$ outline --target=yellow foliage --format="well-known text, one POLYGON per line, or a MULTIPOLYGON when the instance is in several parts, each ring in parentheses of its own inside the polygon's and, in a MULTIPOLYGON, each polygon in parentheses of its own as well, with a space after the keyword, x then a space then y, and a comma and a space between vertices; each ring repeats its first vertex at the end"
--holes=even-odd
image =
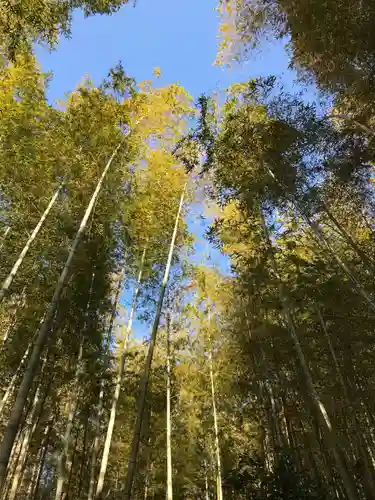
POLYGON ((219 38, 218 51, 214 64, 221 66, 227 64, 232 57, 233 49, 238 40, 236 21, 237 9, 236 0, 220 0, 220 3, 217 9, 220 15, 221 21, 218 38, 219 38))
POLYGON ((153 74, 155 77, 156 78, 160 78, 161 76, 161 71, 160 67, 155 67, 153 70, 153 74))

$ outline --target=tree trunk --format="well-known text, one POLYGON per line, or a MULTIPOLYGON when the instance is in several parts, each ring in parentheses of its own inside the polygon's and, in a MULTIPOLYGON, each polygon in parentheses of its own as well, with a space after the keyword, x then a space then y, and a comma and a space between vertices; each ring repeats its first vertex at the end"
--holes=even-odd
MULTIPOLYGON (((112 402, 111 409, 103 451, 95 498, 99 498, 102 495, 107 467, 114 426, 116 417, 118 401, 120 396, 122 380, 125 364, 125 360, 128 340, 130 335, 135 314, 137 300, 140 290, 144 268, 146 253, 146 248, 145 248, 142 255, 136 287, 134 293, 131 312, 129 318, 126 331, 124 344, 120 359, 120 364, 113 397, 112 402)), ((120 287, 115 302, 113 312, 114 315, 116 312, 121 290, 120 287)))
POLYGON ((148 498, 148 486, 149 476, 148 469, 146 469, 145 485, 144 492, 144 500, 147 500, 148 498))
POLYGON ((212 346, 210 344, 209 349, 209 365, 210 377, 211 389, 212 405, 214 425, 215 443, 216 466, 216 470, 217 478, 216 476, 217 490, 217 500, 223 500, 222 485, 221 457, 220 448, 219 433, 217 413, 216 403, 215 388, 215 384, 213 366, 212 350, 212 346))
POLYGON ((375 304, 371 297, 366 292, 358 280, 346 264, 332 247, 330 243, 322 231, 318 223, 314 222, 305 212, 296 198, 288 193, 283 183, 278 180, 270 168, 262 162, 263 166, 269 174, 280 187, 285 190, 285 193, 293 204, 309 227, 311 228, 319 244, 331 254, 339 266, 355 287, 373 312, 375 312, 375 304))
POLYGON ((77 498, 80 499, 82 498, 81 494, 83 486, 84 468, 86 461, 87 450, 88 440, 89 415, 89 410, 87 408, 87 414, 85 420, 85 424, 83 437, 82 448, 82 454, 80 466, 79 479, 77 494, 77 498))
POLYGON ((5 240, 11 229, 11 227, 9 226, 7 226, 4 231, 3 235, 1 239, 1 243, 0 248, 1 249, 3 245, 5 240))
POLYGON ((17 466, 20 455, 21 448, 22 444, 22 431, 17 436, 15 444, 13 448, 9 463, 9 465, 5 479, 5 482, 1 498, 3 500, 7 500, 8 496, 13 480, 17 466))
POLYGON ((45 432, 45 439, 43 445, 43 449, 41 458, 39 466, 38 474, 36 480, 35 485, 33 489, 32 495, 29 497, 35 500, 36 500, 39 488, 39 486, 41 478, 43 471, 45 461, 48 449, 50 438, 51 433, 53 429, 53 422, 47 425, 45 432))
POLYGON ((42 226, 48 215, 55 203, 62 189, 63 185, 60 185, 54 194, 50 202, 38 223, 27 241, 23 249, 19 255, 17 260, 13 266, 9 274, 2 284, 0 290, 0 302, 2 301, 11 284, 29 249, 31 245, 37 236, 42 226))
POLYGON ((273 389, 269 381, 266 380, 264 384, 267 390, 268 395, 270 403, 271 417, 272 425, 274 432, 276 446, 277 456, 282 451, 286 443, 284 441, 284 437, 282 432, 278 415, 277 407, 273 389))
POLYGON ((27 348, 24 354, 16 371, 13 376, 3 397, 0 403, 0 418, 1 418, 4 408, 15 387, 17 379, 28 357, 32 344, 30 343, 27 348))
MULTIPOLYGON (((149 492, 150 488, 149 487, 150 481, 150 477, 152 481, 153 466, 153 462, 151 462, 149 467, 147 467, 146 474, 145 486, 144 495, 144 500, 147 500, 149 497, 149 492)), ((152 495, 154 498, 154 491, 153 489, 153 495, 152 495)))
POLYGON ((324 246, 335 259, 338 264, 364 299, 373 312, 375 312, 375 304, 371 298, 364 289, 358 280, 354 275, 347 265, 339 256, 331 246, 318 224, 314 222, 306 215, 300 210, 302 215, 310 227, 318 240, 321 244, 323 248, 324 246))
POLYGON ((82 220, 72 245, 67 259, 61 274, 58 280, 50 305, 46 313, 45 318, 39 330, 35 344, 15 401, 8 423, 5 429, 3 439, 0 446, 0 493, 3 487, 10 456, 20 423, 24 407, 37 370, 40 362, 40 357, 51 330, 52 323, 64 288, 77 250, 85 232, 89 218, 92 212, 99 194, 106 175, 124 140, 121 140, 108 162, 99 180, 82 220))
POLYGON ((42 412, 45 401, 48 394, 52 379, 49 381, 43 397, 41 397, 44 370, 47 362, 47 357, 46 355, 41 372, 39 385, 35 393, 30 413, 28 415, 17 464, 10 489, 7 498, 9 500, 14 500, 16 496, 19 483, 23 474, 26 463, 31 440, 38 424, 39 420, 38 413, 42 412))
POLYGON ((328 444, 334 457, 345 490, 349 500, 358 500, 358 496, 356 487, 345 466, 333 427, 327 412, 323 404, 315 390, 311 374, 299 341, 293 317, 284 294, 283 285, 278 272, 275 258, 273 254, 271 241, 263 213, 260 207, 260 217, 266 243, 271 252, 271 264, 275 275, 279 283, 279 293, 283 311, 283 316, 297 354, 306 387, 312 401, 314 409, 324 430, 328 444))
POLYGON ((83 341, 82 339, 80 346, 76 366, 72 399, 70 402, 69 407, 68 419, 65 432, 63 444, 63 449, 60 454, 58 461, 58 476, 56 489, 55 500, 61 500, 64 485, 66 477, 66 464, 69 452, 71 438, 71 434, 73 429, 75 416, 78 404, 79 380, 80 373, 83 354, 83 341))
POLYGON ((181 213, 183 205, 187 185, 185 185, 182 193, 176 218, 175 225, 170 245, 169 253, 166 265, 164 276, 161 287, 154 321, 152 329, 149 347, 143 375, 141 379, 139 395, 137 403, 138 411, 135 424, 132 443, 131 451, 128 463, 128 468, 124 494, 124 500, 130 500, 131 496, 138 453, 143 419, 148 386, 150 372, 157 335, 164 299, 166 289, 169 277, 173 254, 178 228, 181 213))
POLYGON ((9 322, 9 324, 4 334, 2 341, 3 346, 3 348, 6 343, 9 337, 11 331, 16 322, 18 310, 24 307, 26 302, 25 292, 26 288, 27 287, 23 287, 23 289, 20 295, 19 299, 20 300, 15 302, 14 310, 11 315, 9 322))
MULTIPOLYGON (((361 431, 357 416, 349 397, 349 393, 345 382, 342 373, 331 338, 329 334, 324 320, 318 307, 317 310, 317 314, 328 344, 330 352, 335 368, 336 374, 340 383, 346 405, 346 411, 353 417, 354 433, 356 446, 355 446, 357 454, 362 458, 364 469, 364 480, 366 484, 366 488, 370 491, 375 491, 374 484, 373 468, 370 463, 369 456, 367 452, 367 446, 364 439, 363 434, 361 431)), ((348 434, 349 432, 349 428, 347 428, 348 434)))
POLYGON ((72 484, 74 465, 77 452, 77 448, 79 437, 80 431, 79 426, 76 430, 75 438, 74 442, 73 451, 69 460, 69 461, 66 466, 66 471, 68 474, 68 478, 66 490, 65 494, 63 496, 64 499, 68 499, 70 495, 70 492, 72 484))
MULTIPOLYGON (((103 378, 101 378, 100 385, 100 389, 98 403, 98 407, 95 419, 95 435, 91 459, 89 488, 88 495, 88 500, 92 500, 94 499, 96 484, 96 466, 100 445, 100 424, 103 411, 104 387, 104 383, 103 378)), ((125 271, 125 263, 119 277, 115 295, 110 319, 106 335, 105 346, 105 356, 107 357, 114 323, 117 311, 118 303, 120 298, 125 271)))
POLYGON ((91 458, 90 473, 90 479, 88 496, 88 500, 93 500, 96 484, 96 464, 100 446, 100 423, 103 411, 104 385, 102 379, 101 382, 100 391, 99 395, 98 408, 95 420, 95 436, 93 445, 93 449, 91 458))
POLYGON ((210 500, 209 489, 208 479, 208 475, 207 470, 208 470, 207 466, 207 462, 205 459, 204 463, 204 467, 205 483, 205 500, 210 500))
MULTIPOLYGON (((22 446, 25 434, 28 427, 29 417, 30 411, 32 411, 35 396, 40 386, 40 382, 33 387, 33 388, 30 394, 30 401, 27 401, 27 405, 22 415, 19 429, 16 436, 15 443, 10 456, 9 465, 5 477, 4 484, 4 488, 2 491, 2 498, 7 499, 14 477, 15 477, 18 464, 21 457, 22 446)), ((44 358, 41 374, 41 380, 46 365, 48 354, 48 352, 44 358)), ((42 406, 44 405, 45 397, 42 402, 42 406)), ((49 389, 48 386, 46 395, 49 389)))
POLYGON ((314 445, 316 440, 313 439, 310 432, 306 430, 301 416, 299 420, 300 431, 302 435, 303 443, 304 448, 308 451, 308 456, 312 471, 317 483, 321 487, 322 491, 326 492, 328 488, 332 488, 333 482, 331 469, 327 465, 326 460, 325 453, 324 453, 320 462, 318 460, 314 451, 314 445))
POLYGON ((375 270, 375 264, 360 247, 354 240, 344 227, 341 225, 337 219, 329 209, 324 202, 323 205, 323 209, 326 214, 331 221, 336 227, 338 232, 347 244, 354 250, 365 265, 369 271, 373 273, 375 270))
POLYGON ((171 363, 170 340, 170 319, 168 316, 167 323, 167 353, 166 366, 167 370, 166 393, 166 433, 167 461, 167 500, 173 500, 173 489, 172 466, 172 459, 171 436, 171 363))
MULTIPOLYGON (((40 463, 42 456, 43 450, 44 449, 40 448, 35 458, 35 462, 32 469, 30 476, 29 483, 27 487, 26 494, 26 499, 30 499, 32 498, 32 494, 34 490, 36 482, 39 472, 40 463)), ((25 478, 22 480, 25 481, 25 478)))

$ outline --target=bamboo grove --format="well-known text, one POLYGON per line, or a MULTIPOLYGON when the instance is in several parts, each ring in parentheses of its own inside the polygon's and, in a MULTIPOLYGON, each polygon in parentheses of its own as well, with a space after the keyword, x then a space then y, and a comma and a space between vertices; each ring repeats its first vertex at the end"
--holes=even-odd
POLYGON ((139 82, 127 75, 121 63, 109 70, 108 77, 97 86, 86 77, 59 105, 51 105, 46 98, 50 76, 42 71, 31 49, 38 40, 55 46, 60 35, 69 35, 73 8, 82 8, 86 15, 115 13, 125 2, 28 0, 0 5, 0 362, 0 500, 181 500, 310 499, 369 500, 375 498, 375 406, 374 402, 375 254, 374 196, 375 124, 373 85, 375 78, 373 34, 375 14, 372 2, 264 0, 221 0, 218 9, 222 17, 218 64, 251 57, 251 49, 268 37, 288 37, 290 63, 298 72, 302 90, 314 84, 316 103, 302 92, 288 93, 273 75, 238 83, 215 96, 203 95, 196 102, 181 85, 159 86, 159 69, 151 80, 139 82), (206 251, 201 250, 193 224, 204 219, 206 251))

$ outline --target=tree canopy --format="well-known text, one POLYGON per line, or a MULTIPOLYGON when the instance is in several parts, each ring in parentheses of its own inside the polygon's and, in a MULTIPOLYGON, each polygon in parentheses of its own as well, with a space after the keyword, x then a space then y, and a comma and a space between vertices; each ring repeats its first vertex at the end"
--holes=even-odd
POLYGON ((32 45, 39 40, 55 46, 60 35, 69 36, 73 10, 81 7, 86 15, 115 13, 127 1, 5 1, 0 8, 0 327, 0 500, 165 500, 332 499, 369 500, 375 497, 374 373, 375 255, 373 46, 374 8, 371 2, 263 0, 220 1, 222 43, 217 58, 250 56, 251 49, 271 36, 287 40, 291 64, 300 72, 299 89, 314 82, 318 102, 307 101, 301 91, 287 91, 273 74, 233 84, 225 91, 193 99, 181 84, 160 85, 161 70, 157 67, 151 80, 136 81, 119 62, 99 84, 86 78, 56 106, 49 102, 47 92, 50 75, 41 71, 32 45), (196 226, 204 224, 204 244, 196 226))

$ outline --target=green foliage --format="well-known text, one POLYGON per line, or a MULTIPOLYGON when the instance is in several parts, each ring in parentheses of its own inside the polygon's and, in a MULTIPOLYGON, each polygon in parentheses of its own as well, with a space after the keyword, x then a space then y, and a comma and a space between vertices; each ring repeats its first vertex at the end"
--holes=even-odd
MULTIPOLYGON (((0 9, 0 43, 3 55, 0 71, 0 223, 4 236, 0 243, 0 278, 3 282, 57 187, 64 184, 60 196, 33 243, 0 306, 1 348, 1 395, 9 394, 0 414, 0 432, 4 431, 26 363, 22 361, 47 309, 83 215, 107 161, 119 147, 74 258, 53 324, 40 369, 33 382, 14 451, 33 428, 17 490, 17 499, 54 499, 58 477, 64 474, 64 499, 85 498, 96 479, 120 364, 125 361, 103 498, 123 498, 137 402, 149 340, 138 333, 152 323, 181 194, 188 183, 187 205, 198 205, 189 175, 199 181, 217 209, 206 235, 209 243, 217 247, 232 266, 227 276, 213 266, 193 265, 185 258, 194 248, 188 209, 184 208, 177 234, 171 277, 152 364, 132 499, 166 498, 166 425, 167 331, 170 336, 173 490, 175 500, 218 498, 220 477, 224 499, 336 499, 365 500, 373 497, 375 478, 373 469, 374 443, 373 361, 375 238, 373 107, 373 7, 368 0, 361 3, 282 0, 219 2, 224 16, 222 49, 242 55, 269 32, 278 37, 289 36, 292 64, 315 82, 333 104, 331 112, 283 90, 275 77, 258 78, 231 86, 221 103, 219 97, 202 95, 194 108, 189 94, 180 86, 154 87, 151 81, 136 83, 119 62, 97 88, 87 78, 56 109, 48 104, 44 91, 50 77, 39 70, 29 47, 37 39, 53 45, 60 34, 69 35, 72 8, 83 8, 86 15, 115 12, 125 1, 56 2, 30 0, 4 3, 0 9), (127 339, 124 326, 144 251, 145 260, 136 312, 137 334, 127 339), (70 409, 77 405, 63 470, 58 470, 70 409), (329 427, 321 417, 323 407, 330 419, 329 427), (353 482, 354 495, 349 493, 346 477, 353 482), (187 127, 196 118, 195 130, 187 127), (114 299, 120 290, 120 305, 114 299)), ((10 463, 4 499, 9 493, 21 455, 10 463)))
POLYGON ((31 44, 34 40, 48 43, 52 47, 56 44, 60 35, 70 36, 71 18, 74 9, 81 8, 86 16, 97 14, 111 14, 119 9, 128 0, 61 0, 57 2, 53 0, 5 0, 2 4, 0 10, 0 44, 6 56, 15 61, 18 54, 29 50, 31 44))

